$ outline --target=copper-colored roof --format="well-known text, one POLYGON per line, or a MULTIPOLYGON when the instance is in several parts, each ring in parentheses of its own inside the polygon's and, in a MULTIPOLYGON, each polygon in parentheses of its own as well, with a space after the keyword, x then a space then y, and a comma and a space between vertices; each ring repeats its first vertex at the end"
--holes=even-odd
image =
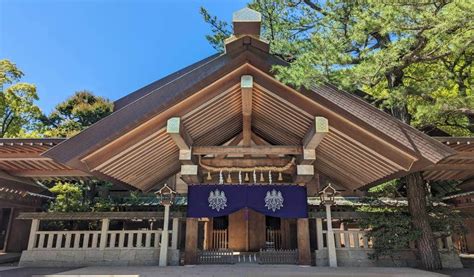
MULTIPOLYGON (((42 180, 69 179, 88 177, 91 175, 84 172, 80 172, 66 165, 57 162, 50 158, 41 156, 42 153, 64 141, 64 138, 45 138, 35 139, 5 138, 0 140, 0 171, 13 177, 15 177, 18 182, 32 180, 42 180)), ((2 178, 6 178, 9 176, 4 175, 2 178)))
POLYGON ((149 189, 179 171, 178 149, 164 129, 166 120, 173 116, 180 116, 196 145, 220 145, 231 139, 242 131, 241 101, 238 86, 241 74, 253 74, 255 83, 252 122, 252 131, 272 144, 299 144, 315 115, 327 117, 330 123, 330 132, 318 148, 317 170, 351 188, 355 188, 374 183, 390 176, 424 168, 456 153, 453 149, 427 136, 352 95, 329 85, 297 90, 278 82, 269 71, 274 64, 287 65, 283 61, 262 50, 266 48, 252 46, 254 40, 243 37, 232 42, 232 46, 225 54, 212 56, 185 70, 180 71, 140 90, 133 95, 120 101, 120 108, 110 115, 77 135, 47 151, 44 155, 68 166, 115 179, 142 189, 149 189))

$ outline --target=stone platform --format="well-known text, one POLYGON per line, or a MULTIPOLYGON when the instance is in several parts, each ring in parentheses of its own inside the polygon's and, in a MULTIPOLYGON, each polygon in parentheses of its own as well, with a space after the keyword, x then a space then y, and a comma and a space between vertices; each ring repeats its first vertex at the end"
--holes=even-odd
POLYGON ((91 267, 81 268, 45 276, 53 276, 55 277, 66 276, 70 277, 75 276, 89 276, 138 275, 141 277, 164 276, 180 276, 184 277, 191 276, 232 276, 230 277, 239 276, 297 276, 301 277, 308 276, 333 276, 372 277, 384 276, 401 277, 412 276, 423 277, 450 276, 447 275, 409 268, 360 268, 329 268, 305 267, 293 265, 262 265, 240 264, 238 265, 213 265, 183 266, 157 267, 153 266, 143 267, 134 267, 130 266, 126 267, 104 267, 91 267))

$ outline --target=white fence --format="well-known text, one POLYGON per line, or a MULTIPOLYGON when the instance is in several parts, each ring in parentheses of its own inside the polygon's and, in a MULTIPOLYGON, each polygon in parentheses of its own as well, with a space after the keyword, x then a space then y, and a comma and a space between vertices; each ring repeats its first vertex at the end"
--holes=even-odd
MULTIPOLYGON (((335 246, 336 249, 341 250, 346 250, 369 249, 373 248, 373 239, 367 236, 367 232, 364 230, 348 230, 334 229, 333 231, 335 246)), ((322 219, 317 217, 316 222, 316 227, 317 249, 319 250, 327 248, 327 230, 323 230, 322 219)), ((453 250, 453 244, 451 235, 446 237, 438 238, 437 240, 438 250, 453 250)), ((416 245, 415 242, 411 242, 407 249, 416 249, 416 245)))
MULTIPOLYGON (((123 248, 133 249, 138 248, 159 248, 161 243, 161 236, 163 232, 161 229, 155 230, 108 230, 108 219, 103 219, 102 229, 97 231, 38 231, 39 224, 39 220, 33 219, 32 226, 28 246, 28 250, 45 249, 100 249, 123 248)), ((168 231, 171 236, 168 247, 171 249, 177 249, 178 231, 178 218, 173 220, 172 230, 168 231)))

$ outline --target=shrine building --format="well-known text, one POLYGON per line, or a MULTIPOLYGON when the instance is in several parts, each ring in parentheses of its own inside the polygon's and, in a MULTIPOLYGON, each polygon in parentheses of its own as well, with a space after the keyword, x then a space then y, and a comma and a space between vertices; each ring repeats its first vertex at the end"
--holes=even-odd
MULTIPOLYGON (((2 202, 3 216, 21 232, 10 231, 9 239, 4 238, 4 246, 24 250, 20 265, 42 265, 139 264, 177 265, 182 264, 255 262, 262 263, 291 263, 305 265, 356 265, 354 256, 367 258, 373 243, 351 219, 357 217, 353 206, 364 205, 356 200, 371 187, 413 172, 422 172, 426 180, 466 180, 474 177, 474 148, 456 149, 442 140, 428 136, 353 95, 329 84, 297 88, 282 83, 274 75, 273 66, 289 66, 286 62, 271 54, 269 44, 260 38, 261 14, 246 7, 233 15, 233 35, 225 41, 225 50, 186 67, 115 101, 113 113, 73 137, 66 139, 0 139, 0 177, 3 181, 0 193, 15 195, 2 202), (141 209, 124 207, 121 211, 108 212, 56 213, 41 212, 41 203, 52 197, 43 193, 42 182, 54 180, 103 180, 113 184, 110 194, 124 195, 134 190, 159 194, 147 203, 136 204, 141 209), (53 229, 47 221, 94 221, 87 229, 53 229), (332 198, 329 206, 321 196, 327 191, 332 198)), ((412 261, 405 260, 403 265, 414 266, 416 245, 407 245, 407 257, 413 257, 412 261)), ((449 252, 455 246, 452 237, 439 242, 439 247, 449 252)), ((368 265, 376 263, 367 259, 362 262, 368 265)))

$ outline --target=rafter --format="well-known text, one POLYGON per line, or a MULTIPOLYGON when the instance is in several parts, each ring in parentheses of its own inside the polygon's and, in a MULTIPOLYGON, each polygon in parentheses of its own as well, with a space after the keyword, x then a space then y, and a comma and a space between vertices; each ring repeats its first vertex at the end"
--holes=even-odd
POLYGON ((252 110, 252 99, 253 81, 253 77, 250 75, 243 75, 241 78, 241 92, 242 104, 243 126, 243 147, 247 147, 251 146, 251 132, 252 110))

